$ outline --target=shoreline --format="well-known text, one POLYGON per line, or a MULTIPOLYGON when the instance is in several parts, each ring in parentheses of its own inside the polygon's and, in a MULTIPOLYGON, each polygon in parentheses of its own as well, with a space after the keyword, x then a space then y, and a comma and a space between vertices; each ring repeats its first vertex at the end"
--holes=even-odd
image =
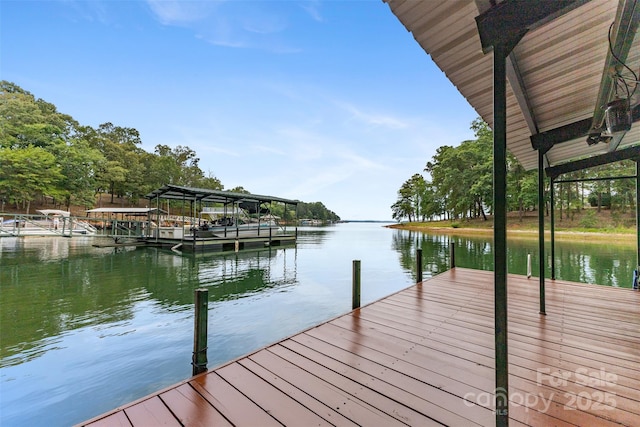
MULTIPOLYGON (((454 228, 450 226, 427 226, 413 225, 393 224, 391 225, 386 225, 387 228, 397 229, 427 233, 458 235, 493 235, 493 228, 480 228, 464 227, 454 228)), ((631 233, 588 232, 576 231, 555 231, 555 236, 556 240, 596 240, 601 241, 613 238, 619 239, 625 243, 635 243, 637 238, 635 234, 631 233)), ((507 228, 507 237, 532 238, 538 238, 538 230, 511 229, 507 228)), ((550 236, 550 230, 545 229, 545 236, 550 236)))

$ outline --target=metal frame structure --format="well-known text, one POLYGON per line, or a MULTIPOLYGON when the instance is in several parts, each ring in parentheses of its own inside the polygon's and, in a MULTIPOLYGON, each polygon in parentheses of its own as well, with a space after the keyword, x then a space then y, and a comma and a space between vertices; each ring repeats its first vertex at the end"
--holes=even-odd
MULTIPOLYGON (((467 0, 436 2, 413 2, 409 0, 384 0, 396 16, 494 132, 494 246, 496 409, 496 426, 508 426, 508 377, 506 271, 506 152, 510 150, 526 170, 539 169, 539 205, 542 212, 545 172, 553 184, 560 174, 625 159, 640 160, 640 107, 632 105, 632 130, 608 136, 604 127, 605 107, 616 95, 616 85, 620 76, 613 73, 623 63, 631 69, 640 69, 640 38, 637 33, 640 22, 640 0, 543 0, 533 1, 511 0, 467 0)), ((540 245, 540 315, 546 314, 544 287, 544 218, 541 211, 539 219, 540 245)), ((638 262, 640 266, 640 232, 638 232, 638 262)), ((550 237, 554 240, 553 226, 550 237)))

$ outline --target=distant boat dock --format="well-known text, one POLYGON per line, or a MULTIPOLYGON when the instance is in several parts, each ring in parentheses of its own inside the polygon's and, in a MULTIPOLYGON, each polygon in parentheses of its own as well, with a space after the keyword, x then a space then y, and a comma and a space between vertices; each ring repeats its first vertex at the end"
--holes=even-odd
POLYGON ((207 251, 235 251, 252 248, 295 244, 297 237, 297 201, 271 196, 167 185, 145 196, 157 207, 102 207, 86 210, 87 217, 72 217, 69 212, 53 210, 40 211, 40 215, 7 214, 0 222, 0 237, 49 236, 97 235, 113 238, 113 243, 95 243, 101 247, 140 246, 166 247, 176 251, 194 252, 207 251))

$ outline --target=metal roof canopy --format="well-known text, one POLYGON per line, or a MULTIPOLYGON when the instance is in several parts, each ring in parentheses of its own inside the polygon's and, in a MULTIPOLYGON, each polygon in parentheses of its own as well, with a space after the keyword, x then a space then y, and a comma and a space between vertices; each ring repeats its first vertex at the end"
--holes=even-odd
MULTIPOLYGON (((393 12, 493 130, 494 188, 494 306, 495 383, 494 396, 496 426, 509 426, 508 316, 507 312, 506 169, 508 148, 527 171, 538 167, 539 207, 543 202, 543 166, 547 164, 547 171, 559 173, 628 158, 636 159, 637 194, 640 198, 639 126, 603 139, 604 106, 618 96, 618 62, 636 70, 640 64, 640 42, 637 38, 640 11, 639 0, 598 0, 588 3, 583 0, 544 0, 532 1, 514 0, 436 1, 386 0, 393 12)), ((543 210, 539 208, 540 292, 540 315, 545 315, 544 224, 543 210)), ((633 72, 631 91, 627 85, 625 96, 637 89, 637 76, 633 72)), ((640 233, 638 247, 640 264, 640 233)))
POLYGON ((142 216, 146 215, 150 213, 157 213, 166 214, 167 212, 161 209, 155 208, 143 208, 127 207, 125 208, 103 207, 101 208, 97 208, 86 210, 86 214, 97 213, 107 213, 120 214, 132 216, 142 216))
MULTIPOLYGON (((587 144, 587 136, 602 131, 605 105, 615 97, 611 69, 620 65, 609 50, 609 28, 613 22, 610 40, 616 56, 637 73, 640 69, 640 38, 638 34, 640 7, 637 0, 550 0, 529 1, 509 0, 452 0, 442 1, 384 0, 400 21, 482 118, 493 128, 493 58, 483 52, 488 40, 517 36, 523 36, 507 58, 507 148, 527 170, 536 169, 538 160, 537 149, 541 149, 548 175, 556 175, 571 170, 553 168, 595 156, 598 163, 640 157, 640 107, 636 105, 640 92, 639 88, 632 99, 634 125, 629 132, 616 135, 607 143, 587 144), (538 12, 545 18, 539 21, 531 15, 538 12), (607 153, 619 153, 608 158, 607 153)), ((632 91, 635 84, 628 82, 632 91)))
POLYGON ((235 202, 256 202, 260 203, 269 202, 278 202, 288 204, 297 205, 299 201, 270 196, 232 192, 226 191, 198 188, 178 186, 174 185, 166 185, 144 196, 149 199, 157 198, 175 200, 184 200, 227 204, 235 202))

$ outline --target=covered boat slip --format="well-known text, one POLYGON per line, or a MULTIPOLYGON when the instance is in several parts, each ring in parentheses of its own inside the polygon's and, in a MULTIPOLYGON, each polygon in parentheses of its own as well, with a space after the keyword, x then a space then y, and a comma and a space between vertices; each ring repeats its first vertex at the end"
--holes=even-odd
MULTIPOLYGON (((90 426, 191 425, 264 426, 350 425, 377 426, 407 425, 494 426, 494 389, 493 276, 492 272, 455 268, 426 281, 265 348, 82 424, 90 426)), ((509 274, 509 336, 510 424, 517 426, 640 426, 640 293, 631 290, 552 280, 547 287, 547 316, 538 315, 538 289, 535 280, 509 274)))
POLYGON ((287 229, 287 225, 296 223, 296 208, 299 201, 270 196, 170 185, 166 185, 150 193, 146 197, 159 208, 162 200, 180 203, 183 215, 174 215, 175 223, 162 225, 160 217, 149 219, 160 225, 153 233, 145 237, 145 241, 168 246, 177 249, 190 252, 210 250, 239 250, 252 247, 275 246, 294 243, 297 236, 297 226, 287 229), (272 212, 277 209, 283 212, 282 217, 276 217, 272 212))
MULTIPOLYGON (((549 178, 551 191, 551 265, 554 272, 553 183, 562 174, 628 159, 636 162, 636 205, 640 197, 640 120, 639 90, 640 50, 640 0, 542 0, 538 1, 496 0, 425 1, 385 0, 389 8, 493 131, 494 138, 493 155, 494 277, 495 389, 510 397, 510 359, 508 327, 510 314, 508 300, 507 257, 506 225, 507 215, 507 149, 526 170, 538 169, 539 252, 541 260, 539 273, 538 308, 541 315, 548 313, 545 277, 547 259, 544 242, 545 178, 549 178)), ((497 396, 495 422, 497 426, 508 426, 514 404, 497 396)), ((640 269, 640 231, 637 227, 637 270, 633 279, 636 283, 640 269)), ((640 207, 636 206, 636 219, 640 224, 640 207)), ((637 359, 632 366, 638 370, 637 359)))

